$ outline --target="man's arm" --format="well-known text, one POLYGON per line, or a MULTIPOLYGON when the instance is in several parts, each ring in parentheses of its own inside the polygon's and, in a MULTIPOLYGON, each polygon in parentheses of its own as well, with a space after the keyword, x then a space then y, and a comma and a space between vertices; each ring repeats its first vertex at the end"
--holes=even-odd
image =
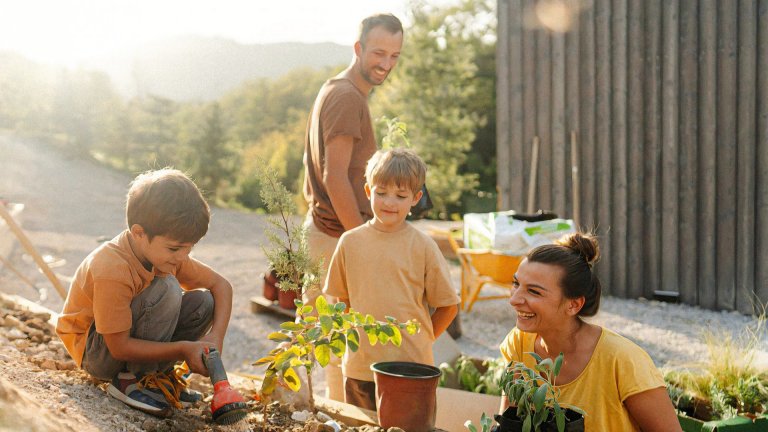
POLYGON ((323 174, 323 180, 333 208, 343 227, 347 231, 364 223, 358 206, 353 187, 348 179, 348 173, 353 147, 353 136, 340 135, 332 138, 325 145, 325 166, 323 174))
POLYGON ((458 313, 458 305, 450 305, 452 306, 438 307, 431 316, 432 325, 435 339, 437 339, 448 327, 458 313))

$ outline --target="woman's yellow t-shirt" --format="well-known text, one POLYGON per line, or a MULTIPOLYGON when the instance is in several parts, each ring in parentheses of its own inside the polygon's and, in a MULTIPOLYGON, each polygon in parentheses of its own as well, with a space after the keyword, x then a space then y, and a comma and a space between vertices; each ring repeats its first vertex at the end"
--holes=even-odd
MULTIPOLYGON (((639 431, 640 429, 631 417, 623 403, 629 397, 653 389, 665 386, 662 375, 644 350, 629 340, 608 329, 602 329, 602 333, 591 358, 582 373, 570 383, 556 386, 560 391, 560 402, 566 405, 574 405, 586 411, 585 424, 585 432, 600 432, 639 431)), ((507 336, 500 346, 501 352, 506 361, 521 361, 531 368, 535 365, 535 359, 525 352, 534 352, 535 333, 527 333, 514 328, 507 336)))

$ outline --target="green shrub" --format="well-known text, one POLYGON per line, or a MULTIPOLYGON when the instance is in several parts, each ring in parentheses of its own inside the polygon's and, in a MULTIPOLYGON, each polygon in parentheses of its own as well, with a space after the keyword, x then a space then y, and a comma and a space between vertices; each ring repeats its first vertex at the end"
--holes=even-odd
POLYGON ((705 421, 731 418, 740 415, 751 417, 768 412, 768 373, 755 364, 755 358, 761 343, 766 337, 766 316, 765 311, 758 319, 755 326, 746 328, 737 338, 724 331, 708 331, 704 336, 708 351, 708 356, 706 360, 682 369, 670 369, 665 374, 669 394, 677 409, 692 417, 705 421))

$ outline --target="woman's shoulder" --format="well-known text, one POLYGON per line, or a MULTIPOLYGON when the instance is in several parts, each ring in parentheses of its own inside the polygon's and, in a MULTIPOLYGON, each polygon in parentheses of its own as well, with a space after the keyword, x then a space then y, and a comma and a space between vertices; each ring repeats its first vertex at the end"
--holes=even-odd
POLYGON ((517 327, 515 327, 508 333, 508 337, 514 337, 514 338, 519 340, 530 339, 535 339, 536 335, 536 333, 532 333, 521 330, 517 327))
POLYGON ((507 335, 500 345, 500 350, 506 361, 514 360, 517 361, 525 361, 525 352, 533 351, 536 334, 525 332, 515 327, 507 334, 507 335))
POLYGON ((601 338, 599 342, 600 354, 616 358, 625 358, 635 360, 641 357, 646 357, 650 358, 644 349, 628 338, 612 330, 603 327, 601 338))

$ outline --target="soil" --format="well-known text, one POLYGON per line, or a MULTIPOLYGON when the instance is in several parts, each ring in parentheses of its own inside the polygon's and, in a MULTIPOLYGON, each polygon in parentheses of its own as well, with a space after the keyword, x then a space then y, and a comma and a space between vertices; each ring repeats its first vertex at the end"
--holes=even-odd
MULTIPOLYGON (((307 432, 333 431, 333 427, 323 424, 330 419, 322 414, 312 415, 302 422, 290 418, 296 410, 292 405, 276 402, 267 403, 265 424, 264 404, 258 400, 253 383, 243 379, 233 380, 234 386, 246 399, 248 412, 244 420, 230 426, 221 426, 212 421, 209 404, 212 387, 208 379, 194 374, 190 380, 190 387, 203 392, 208 398, 191 407, 176 410, 170 419, 158 419, 130 408, 105 394, 106 383, 95 380, 78 368, 68 355, 48 322, 51 314, 31 312, 4 296, 0 301, 0 344, 6 347, 0 355, 0 430, 57 431, 104 431, 108 430, 164 432, 183 431, 248 431, 252 430, 307 432)), ((376 426, 348 427, 338 421, 341 431, 383 431, 376 426)))

